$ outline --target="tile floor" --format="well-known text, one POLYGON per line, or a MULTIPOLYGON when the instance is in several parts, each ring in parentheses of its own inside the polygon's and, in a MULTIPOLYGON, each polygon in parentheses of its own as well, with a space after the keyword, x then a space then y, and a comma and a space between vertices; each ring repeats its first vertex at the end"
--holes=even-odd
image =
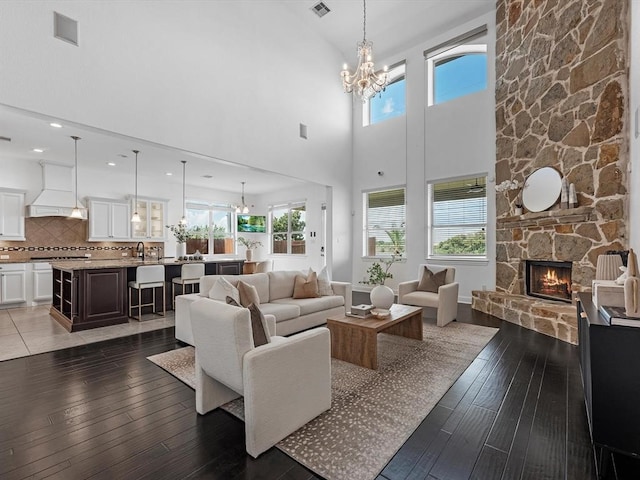
POLYGON ((166 311, 166 317, 160 317, 153 314, 143 315, 143 322, 129 319, 129 323, 110 326, 77 332, 69 333, 49 315, 49 304, 33 307, 11 308, 0 311, 0 361, 81 345, 163 328, 174 326, 174 311, 166 311))

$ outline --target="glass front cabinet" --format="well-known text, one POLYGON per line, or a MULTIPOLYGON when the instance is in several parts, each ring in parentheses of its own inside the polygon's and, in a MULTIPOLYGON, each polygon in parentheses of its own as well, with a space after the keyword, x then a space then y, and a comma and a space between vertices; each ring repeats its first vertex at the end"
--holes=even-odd
POLYGON ((158 199, 138 197, 137 202, 132 197, 132 211, 137 212, 142 220, 138 223, 132 223, 132 238, 135 239, 155 241, 166 241, 167 209, 167 200, 163 199, 158 199))

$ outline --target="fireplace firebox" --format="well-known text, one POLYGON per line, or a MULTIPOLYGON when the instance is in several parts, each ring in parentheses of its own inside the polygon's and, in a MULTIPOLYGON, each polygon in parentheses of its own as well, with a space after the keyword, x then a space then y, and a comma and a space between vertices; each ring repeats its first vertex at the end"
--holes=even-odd
POLYGON ((571 303, 572 299, 571 281, 572 269, 572 262, 563 262, 539 260, 526 260, 525 269, 525 278, 526 294, 530 296, 553 300, 557 300, 571 303))

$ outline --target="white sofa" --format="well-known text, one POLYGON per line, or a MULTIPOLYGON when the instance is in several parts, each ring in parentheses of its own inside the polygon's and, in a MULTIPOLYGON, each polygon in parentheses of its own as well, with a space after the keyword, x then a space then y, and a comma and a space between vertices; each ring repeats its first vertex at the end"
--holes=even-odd
POLYGON ((307 272, 299 271, 270 271, 272 272, 241 275, 207 275, 200 278, 200 293, 176 296, 175 325, 175 334, 177 339, 190 345, 194 345, 190 313, 190 305, 200 298, 207 297, 211 288, 219 277, 223 277, 235 286, 241 280, 256 287, 260 300, 260 308, 263 313, 273 315, 276 320, 276 334, 280 336, 288 335, 324 324, 329 316, 342 315, 351 308, 351 284, 347 282, 331 282, 334 295, 315 298, 297 299, 293 298, 294 283, 296 275, 307 276, 307 272))

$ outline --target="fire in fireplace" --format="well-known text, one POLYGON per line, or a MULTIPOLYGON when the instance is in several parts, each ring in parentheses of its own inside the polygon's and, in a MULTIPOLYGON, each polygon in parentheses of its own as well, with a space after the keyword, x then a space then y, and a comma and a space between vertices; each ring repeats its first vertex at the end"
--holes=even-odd
POLYGON ((525 271, 525 278, 526 294, 530 296, 543 298, 553 300, 558 300, 570 303, 572 299, 571 290, 571 282, 572 262, 563 262, 532 260, 526 260, 525 271))

